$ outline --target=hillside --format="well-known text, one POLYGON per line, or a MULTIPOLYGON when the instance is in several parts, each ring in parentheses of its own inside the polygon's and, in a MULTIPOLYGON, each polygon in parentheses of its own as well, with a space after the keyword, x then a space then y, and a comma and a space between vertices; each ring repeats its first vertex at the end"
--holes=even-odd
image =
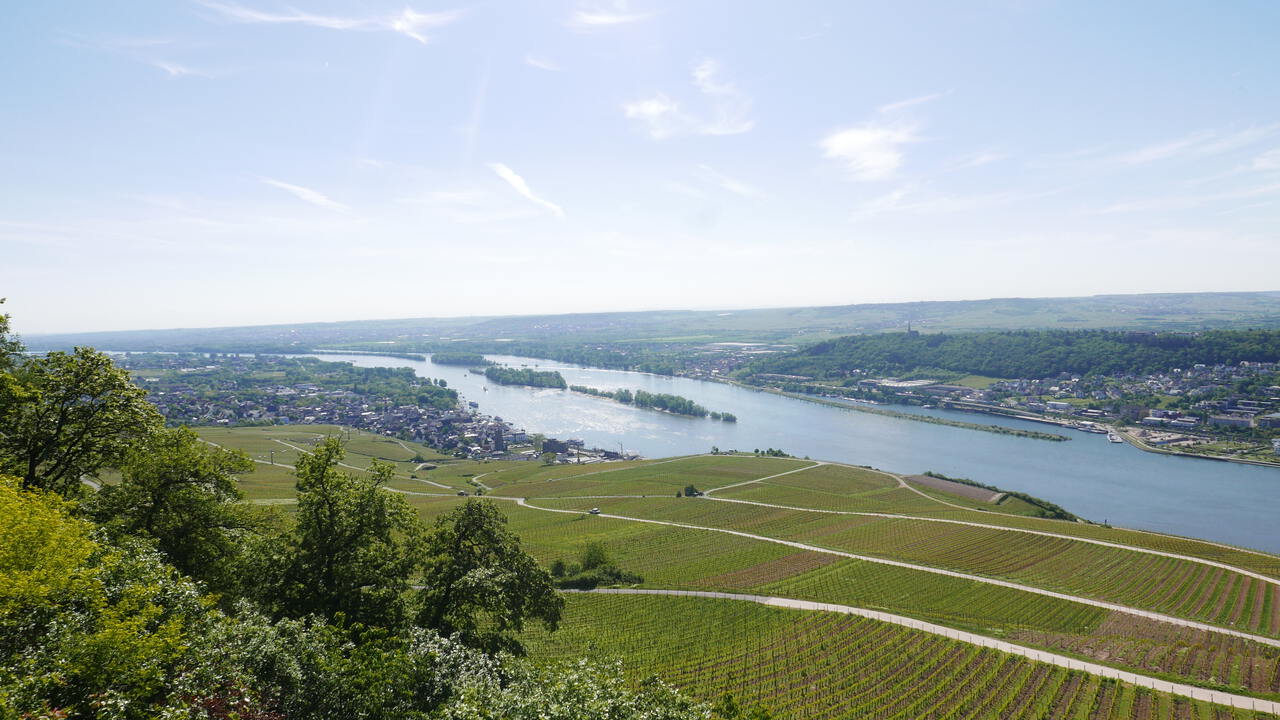
MULTIPOLYGON (((453 490, 480 491, 497 503, 527 550, 547 567, 571 567, 591 552, 641 580, 598 594, 570 594, 559 631, 531 631, 527 642, 533 662, 554 665, 585 653, 604 662, 616 660, 634 683, 654 674, 709 703, 730 692, 738 706, 763 708, 777 718, 904 717, 1259 717, 1280 695, 1280 558, 1192 540, 1102 526, 1029 517, 1020 503, 990 503, 939 492, 890 473, 808 460, 736 455, 711 455, 602 465, 546 465, 535 462, 445 462, 415 478, 401 473, 390 485, 426 518, 439 517, 464 501, 453 490), (690 484, 705 496, 677 497, 690 484), (1235 704, 1234 714, 1212 702, 1235 704)), ((213 430, 227 444, 269 432, 305 448, 319 437, 306 428, 213 430)), ((253 503, 285 502, 293 491, 284 479, 253 485, 253 503)))
POLYGON ((780 342, 812 342, 844 335, 903 330, 909 322, 916 329, 929 332, 1031 329, 1082 329, 1195 330, 1211 328, 1280 327, 1280 292, 1118 295, 1066 298, 1017 298, 712 311, 657 311, 497 317, 392 319, 259 326, 28 335, 24 339, 32 349, 41 350, 87 345, 109 350, 282 351, 325 347, 358 346, 368 350, 403 351, 459 350, 462 343, 486 343, 484 350, 492 353, 510 342, 569 344, 595 342, 635 343, 780 342))
POLYGON ((1242 361, 1275 362, 1280 359, 1280 330, 1214 330, 1195 334, 1175 333, 1144 333, 1095 330, 1068 331, 1052 330, 950 334, 891 333, 845 337, 822 342, 800 350, 759 360, 743 370, 747 374, 763 373, 807 376, 815 378, 843 377, 856 370, 882 374, 901 374, 921 369, 1010 378, 1046 378, 1060 373, 1113 375, 1157 372, 1197 364, 1236 364, 1242 361))

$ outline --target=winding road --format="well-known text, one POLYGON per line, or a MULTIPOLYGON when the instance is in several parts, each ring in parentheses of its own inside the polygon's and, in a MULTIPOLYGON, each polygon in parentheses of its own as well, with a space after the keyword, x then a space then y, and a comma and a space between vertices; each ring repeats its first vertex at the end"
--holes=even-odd
POLYGON ((1280 714, 1280 702, 1271 701, 1161 680, 1147 676, 1032 648, 903 616, 862 608, 779 597, 706 591, 661 590, 657 589, 597 589, 589 591, 575 591, 597 594, 653 595, 730 600, 752 602, 768 606, 808 611, 837 613, 858 616, 938 635, 969 644, 993 649, 1064 668, 1079 671, 1193 699, 1253 711, 1280 714))

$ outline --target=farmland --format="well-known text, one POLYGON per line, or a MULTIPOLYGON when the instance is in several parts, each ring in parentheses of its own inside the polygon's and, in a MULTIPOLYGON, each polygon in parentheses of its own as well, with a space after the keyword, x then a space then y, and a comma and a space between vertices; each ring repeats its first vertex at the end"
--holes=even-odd
POLYGON ((1223 718, 1252 716, 1064 668, 1054 667, 924 633, 861 618, 771 608, 738 601, 669 597, 571 596, 566 615, 575 619, 554 636, 536 633, 531 644, 534 657, 565 659, 585 648, 605 659, 620 658, 624 671, 637 680, 654 673, 708 698, 731 692, 743 705, 762 705, 777 717, 800 718, 871 717, 1042 718, 1223 718))
MULTIPOLYGON (((480 491, 495 500, 524 545, 544 566, 571 561, 597 542, 618 566, 643 578, 639 588, 745 593, 875 610, 1138 674, 1149 680, 1171 681, 1255 699, 1267 708, 1280 694, 1280 557, 1190 539, 1019 515, 1020 510, 912 486, 891 473, 799 459, 720 455, 589 465, 431 460, 425 465, 408 461, 423 449, 382 438, 353 436, 346 462, 359 469, 376 457, 396 462, 396 479, 389 485, 429 520, 462 503, 455 490, 480 491), (676 497, 691 484, 708 497, 676 497)), ((694 597, 571 595, 559 633, 529 635, 532 662, 551 663, 587 652, 621 660, 626 674, 637 680, 655 673, 705 700, 730 692, 744 705, 760 703, 780 717, 1253 717, 1244 705, 1232 710, 1181 694, 1162 692, 871 619, 694 597)), ((315 428, 244 428, 203 433, 208 440, 258 454, 275 449, 278 464, 323 434, 315 428)), ((259 465, 260 472, 241 478, 247 494, 259 502, 291 496, 292 483, 284 467, 259 465)))

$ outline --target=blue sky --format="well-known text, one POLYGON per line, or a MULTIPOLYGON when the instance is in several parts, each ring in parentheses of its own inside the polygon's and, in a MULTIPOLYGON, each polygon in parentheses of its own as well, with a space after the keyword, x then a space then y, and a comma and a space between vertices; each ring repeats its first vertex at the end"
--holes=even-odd
POLYGON ((373 318, 680 308, 725 308, 1105 293, 1280 289, 1280 5, 1272 2, 751 2, 737 1, 331 2, 320 0, 14 3, 0 27, 0 289, 17 330, 25 333, 373 318))

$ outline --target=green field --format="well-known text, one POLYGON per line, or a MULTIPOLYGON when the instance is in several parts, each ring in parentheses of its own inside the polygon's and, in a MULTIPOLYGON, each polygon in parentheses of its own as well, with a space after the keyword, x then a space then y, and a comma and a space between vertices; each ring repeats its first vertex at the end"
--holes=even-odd
MULTIPOLYGON (((358 469, 377 457, 397 464, 392 484, 428 521, 461 503, 457 489, 491 495, 528 551, 544 565, 573 562, 590 544, 600 543, 618 566, 642 577, 641 588, 751 593, 882 610, 1158 677, 1266 699, 1280 699, 1280 648, 1003 586, 982 579, 998 578, 1082 598, 1094 598, 1270 637, 1280 637, 1280 596, 1277 585, 1225 568, 1140 551, 1146 549, 1183 554, 1270 575, 1280 575, 1280 558, 1189 539, 1029 517, 936 491, 917 492, 889 473, 842 465, 752 456, 709 456, 588 465, 454 461, 388 438, 353 432, 346 462, 358 469), (964 578, 789 546, 785 542, 972 574, 964 578), (676 498, 687 485, 714 491, 711 498, 676 498), (407 461, 415 454, 432 458, 428 469, 407 461), (1099 546, 1075 538, 1098 539, 1128 547, 1099 546), (591 508, 635 520, 590 515, 591 508), (979 527, 930 519, 956 520, 995 526, 979 527), (768 507, 720 498, 790 506, 768 507), (1051 538, 1020 529, 1067 535, 1051 538), (845 513, 888 513, 900 518, 845 513)), ((561 634, 532 640, 539 662, 593 651, 622 657, 633 678, 655 672, 704 698, 728 691, 791 717, 967 717, 1007 702, 1025 717, 1249 717, 1059 668, 1054 668, 877 621, 698 598, 573 595, 561 634), (986 676, 1042 682, 1031 692, 1019 680, 978 682, 973 693, 948 686, 970 671, 986 676), (904 705, 887 700, 905 689, 913 698, 904 705), (898 653, 923 647, 905 667, 898 653)), ((257 459, 275 449, 277 466, 262 465, 241 480, 247 495, 258 503, 288 502, 294 483, 285 462, 337 427, 203 429, 205 440, 244 449, 257 459)))

